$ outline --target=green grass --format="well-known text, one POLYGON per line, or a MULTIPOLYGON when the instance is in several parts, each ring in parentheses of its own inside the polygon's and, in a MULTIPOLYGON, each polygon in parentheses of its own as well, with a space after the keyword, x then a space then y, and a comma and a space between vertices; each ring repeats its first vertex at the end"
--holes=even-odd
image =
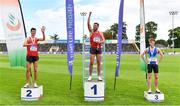
MULTIPOLYGON (((170 48, 166 49, 162 49, 162 51, 167 52, 173 52, 173 48, 170 48)), ((180 52, 180 48, 174 48, 174 51, 179 52, 180 52)))
POLYGON ((10 105, 14 104, 19 105, 44 105, 42 104, 51 105, 72 105, 70 104, 77 105, 176 105, 180 104, 180 56, 165 56, 163 62, 159 64, 160 72, 159 76, 160 80, 159 85, 161 91, 163 91, 165 95, 165 101, 161 103, 151 103, 145 100, 143 96, 143 92, 147 89, 145 79, 145 73, 140 70, 140 63, 138 55, 122 55, 122 59, 120 71, 120 75, 117 79, 117 84, 115 92, 113 89, 114 78, 115 64, 115 55, 106 55, 106 81, 105 98, 105 102, 86 102, 84 101, 82 85, 82 61, 81 55, 76 55, 75 60, 73 73, 73 77, 72 90, 69 90, 69 78, 66 61, 66 55, 40 55, 39 68, 39 75, 38 84, 42 84, 44 87, 44 95, 42 100, 33 102, 26 102, 20 100, 20 91, 21 87, 25 84, 25 69, 21 68, 13 68, 9 67, 8 58, 6 55, 0 55, 0 104, 10 105))

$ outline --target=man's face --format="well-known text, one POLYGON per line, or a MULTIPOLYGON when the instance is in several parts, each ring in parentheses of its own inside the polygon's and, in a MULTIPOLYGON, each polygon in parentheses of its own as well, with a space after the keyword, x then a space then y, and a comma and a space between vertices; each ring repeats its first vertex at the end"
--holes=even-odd
POLYGON ((98 24, 94 24, 93 26, 93 30, 96 31, 97 31, 99 27, 98 24))
POLYGON ((31 32, 31 36, 35 36, 36 34, 36 30, 32 30, 31 32))
POLYGON ((149 41, 149 45, 152 47, 154 47, 155 43, 155 41, 149 41))

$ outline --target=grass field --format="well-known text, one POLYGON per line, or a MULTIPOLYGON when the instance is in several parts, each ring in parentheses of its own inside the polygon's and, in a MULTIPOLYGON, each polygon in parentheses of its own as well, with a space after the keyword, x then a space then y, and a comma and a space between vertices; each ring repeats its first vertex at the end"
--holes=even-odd
MULTIPOLYGON (((173 48, 167 48, 169 49, 165 48, 167 49, 162 49, 162 51, 167 52, 173 52, 173 48)), ((179 52, 180 52, 180 48, 174 48, 174 51, 179 52)))
POLYGON ((25 84, 25 69, 21 68, 13 68, 9 67, 8 58, 6 55, 0 55, 0 104, 5 104, 5 105, 9 104, 24 105, 44 105, 42 104, 51 105, 96 105, 176 105, 180 104, 180 56, 165 56, 163 62, 159 64, 160 70, 160 81, 159 83, 160 89, 165 95, 165 101, 161 103, 151 103, 145 100, 143 96, 143 92, 147 89, 145 81, 145 73, 140 70, 139 59, 138 55, 122 55, 122 59, 120 71, 120 75, 117 79, 117 84, 115 92, 113 89, 114 78, 115 64, 115 55, 106 55, 106 77, 105 102, 86 102, 84 101, 82 85, 82 64, 81 55, 76 55, 75 58, 72 89, 70 92, 69 87, 69 77, 67 69, 66 60, 66 55, 40 55, 39 68, 39 75, 38 84, 42 84, 44 87, 44 96, 41 101, 30 102, 20 101, 20 91, 21 87, 25 84))

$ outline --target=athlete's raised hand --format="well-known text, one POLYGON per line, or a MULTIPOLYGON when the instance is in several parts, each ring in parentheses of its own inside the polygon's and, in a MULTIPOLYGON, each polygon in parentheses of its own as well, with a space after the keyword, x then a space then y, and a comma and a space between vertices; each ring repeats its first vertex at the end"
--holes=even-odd
POLYGON ((89 18, 91 16, 92 12, 89 12, 89 18))
POLYGON ((92 33, 92 29, 90 23, 90 19, 92 12, 89 12, 89 15, 87 23, 88 29, 90 33, 92 33))
POLYGON ((41 30, 44 34, 46 27, 45 26, 42 26, 41 30))
POLYGON ((44 26, 42 26, 41 30, 43 37, 44 38, 38 38, 39 41, 45 41, 45 33, 46 27, 44 26))

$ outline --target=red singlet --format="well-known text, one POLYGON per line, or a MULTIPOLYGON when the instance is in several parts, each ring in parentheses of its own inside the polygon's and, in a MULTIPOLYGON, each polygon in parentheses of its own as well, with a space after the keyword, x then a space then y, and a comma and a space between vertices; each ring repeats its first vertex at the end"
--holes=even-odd
POLYGON ((96 42, 100 42, 102 38, 101 36, 101 32, 97 31, 99 32, 95 32, 91 33, 90 40, 90 46, 93 48, 101 48, 101 43, 98 43, 96 42))
POLYGON ((31 44, 33 45, 28 45, 27 48, 27 56, 38 56, 38 40, 35 36, 34 38, 30 37, 27 39, 27 44, 31 44))

